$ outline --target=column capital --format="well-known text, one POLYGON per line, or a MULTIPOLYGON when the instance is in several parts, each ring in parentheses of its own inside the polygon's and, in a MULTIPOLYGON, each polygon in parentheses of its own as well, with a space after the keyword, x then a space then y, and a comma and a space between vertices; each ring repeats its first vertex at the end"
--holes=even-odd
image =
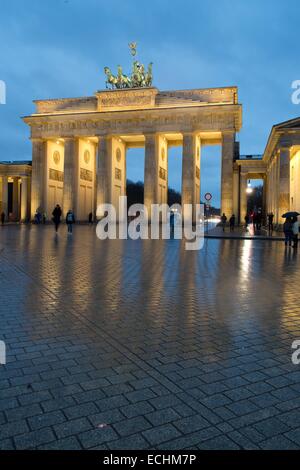
POLYGON ((113 134, 109 133, 104 133, 103 131, 103 133, 95 135, 95 138, 97 138, 99 143, 100 140, 105 140, 109 139, 113 137, 113 134))
POLYGON ((145 132, 147 133, 143 133, 143 135, 145 138, 145 140, 156 139, 159 135, 159 133, 155 132, 145 132))
POLYGON ((235 140, 235 134, 236 134, 235 130, 224 130, 220 133, 222 134, 222 141, 230 141, 235 140))
POLYGON ((234 129, 225 129, 221 131, 222 135, 231 135, 236 133, 236 130, 234 129))
MULTIPOLYGON (((80 139, 80 137, 74 136, 70 136, 68 137, 64 137, 60 139, 62 139, 64 143, 69 142, 71 142, 76 141, 80 139)), ((58 138, 57 139, 58 141, 58 138)))
POLYGON ((279 157, 280 165, 287 164, 289 164, 289 162, 291 155, 291 151, 289 147, 280 147, 279 152, 279 157))
POLYGON ((294 134, 282 133, 279 137, 277 145, 278 148, 288 148, 292 146, 294 142, 294 134))
POLYGON ((188 137, 192 137, 196 136, 197 133, 192 131, 185 131, 181 132, 181 133, 184 138, 185 136, 188 137))

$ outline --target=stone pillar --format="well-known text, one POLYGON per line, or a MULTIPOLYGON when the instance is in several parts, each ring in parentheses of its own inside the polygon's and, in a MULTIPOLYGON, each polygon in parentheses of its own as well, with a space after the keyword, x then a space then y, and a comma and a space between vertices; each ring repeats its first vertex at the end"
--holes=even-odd
POLYGON ((276 204, 277 206, 276 197, 276 193, 278 184, 277 179, 277 168, 276 157, 274 157, 274 160, 272 164, 272 186, 273 190, 271 196, 272 194, 272 211, 274 214, 276 223, 278 222, 277 219, 277 213, 276 204))
POLYGON ((111 191, 112 169, 112 138, 108 136, 104 136, 99 138, 98 147, 98 152, 97 159, 98 157, 97 174, 97 208, 100 204, 111 203, 111 191))
POLYGON ((19 220, 19 179, 18 177, 14 177, 13 180, 13 211, 12 209, 13 215, 13 220, 15 221, 19 220))
POLYGON ((158 170, 159 174, 158 189, 158 194, 157 203, 162 204, 167 204, 168 200, 168 141, 164 135, 160 135, 158 138, 158 170))
POLYGON ((197 135, 195 138, 195 156, 196 154, 195 161, 195 204, 200 204, 201 200, 201 141, 200 139, 197 135))
POLYGON ((264 183, 265 203, 265 217, 270 211, 269 206, 270 204, 269 199, 270 201, 269 194, 269 169, 267 169, 264 179, 264 183))
POLYGON ((200 203, 200 142, 197 136, 192 133, 183 133, 183 148, 182 171, 182 201, 183 217, 189 217, 184 207, 185 204, 193 204, 193 210, 192 214, 193 222, 195 222, 195 204, 200 203), (199 154, 199 161, 198 157, 199 154))
POLYGON ((235 167, 234 169, 233 178, 233 213, 235 216, 236 224, 238 224, 239 216, 240 218, 239 207, 240 194, 239 181, 239 167, 235 167))
POLYGON ((279 188, 278 195, 278 222, 283 224, 284 220, 281 215, 290 210, 290 148, 281 148, 279 158, 280 158, 279 163, 279 175, 278 190, 279 188))
POLYGON ((94 222, 96 219, 97 199, 97 184, 98 176, 97 178, 98 164, 98 144, 94 143, 94 171, 93 190, 93 218, 94 222))
POLYGON ((74 213, 76 219, 77 210, 78 206, 77 201, 78 203, 79 169, 79 142, 77 138, 65 138, 64 159, 64 175, 63 198, 63 216, 65 217, 67 213, 70 208, 74 213))
POLYGON ((151 217, 151 204, 158 204, 159 171, 159 154, 158 150, 159 146, 158 137, 156 134, 146 134, 145 137, 145 156, 144 179, 144 203, 148 211, 148 216, 151 217))
POLYGON ((248 181, 247 174, 240 173, 240 224, 244 224, 245 218, 247 211, 247 192, 246 194, 247 186, 247 179, 248 181))
POLYGON ((263 217, 265 221, 267 220, 268 206, 268 179, 267 172, 263 177, 263 205, 262 209, 263 213, 263 217))
POLYGON ((28 205, 29 207, 28 198, 28 193, 29 195, 28 188, 28 178, 27 176, 23 176, 21 180, 22 181, 21 186, 21 222, 27 222, 28 220, 28 205))
POLYGON ((221 216, 224 212, 228 219, 232 215, 233 211, 233 167, 234 155, 235 133, 232 131, 227 131, 222 133, 222 152, 221 175, 221 216))
POLYGON ((31 218, 33 219, 35 214, 37 210, 45 210, 44 204, 45 200, 44 196, 45 186, 44 182, 46 161, 47 161, 46 156, 47 146, 46 142, 41 139, 32 139, 32 179, 31 202, 31 218))
POLYGON ((7 176, 3 176, 2 179, 2 209, 5 214, 5 218, 7 221, 8 217, 8 178, 7 176))
POLYGON ((274 199, 275 209, 275 218, 276 222, 280 224, 281 222, 281 214, 279 205, 280 189, 280 153, 278 153, 275 158, 275 171, 274 178, 275 176, 274 185, 274 189, 275 195, 274 199))
MULTIPOLYGON (((270 180, 269 189, 269 211, 273 213, 275 217, 275 192, 277 184, 275 184, 275 159, 273 158, 270 164, 270 173, 269 182, 270 180)), ((277 223, 277 221, 276 216, 273 221, 277 223)))

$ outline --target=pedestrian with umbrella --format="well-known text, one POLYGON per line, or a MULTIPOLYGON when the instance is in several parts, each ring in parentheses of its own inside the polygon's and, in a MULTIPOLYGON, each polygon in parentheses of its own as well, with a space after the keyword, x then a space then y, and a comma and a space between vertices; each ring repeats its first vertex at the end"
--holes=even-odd
POLYGON ((286 220, 283 226, 283 230, 285 235, 285 243, 286 247, 288 244, 290 247, 293 240, 294 244, 294 248, 297 248, 298 242, 298 238, 299 226, 298 217, 299 213, 294 211, 295 212, 291 211, 282 215, 282 217, 286 219, 286 220))
POLYGON ((293 225, 292 229, 293 231, 293 248, 297 249, 298 245, 298 240, 299 228, 299 224, 297 216, 292 219, 293 225))

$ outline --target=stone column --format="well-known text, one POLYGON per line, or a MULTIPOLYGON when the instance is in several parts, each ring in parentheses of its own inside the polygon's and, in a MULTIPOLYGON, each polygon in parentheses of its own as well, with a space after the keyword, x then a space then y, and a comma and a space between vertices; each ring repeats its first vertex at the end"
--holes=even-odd
POLYGON ((29 207, 28 200, 28 177, 24 175, 21 179, 21 222, 27 222, 28 220, 28 205, 29 207))
POLYGON ((151 217, 151 204, 158 204, 159 171, 159 163, 158 146, 159 148, 158 136, 155 134, 146 134, 145 137, 145 156, 144 179, 144 203, 148 211, 148 216, 151 217))
POLYGON ((200 204, 201 200, 201 142, 200 138, 196 135, 194 145, 195 143, 195 204, 200 204))
POLYGON ((18 177, 14 177, 13 180, 13 211, 12 209, 13 215, 13 220, 15 221, 19 220, 19 179, 18 177))
POLYGON ((281 148, 279 158, 280 158, 279 163, 279 175, 278 190, 279 188, 278 195, 278 222, 283 224, 284 220, 281 215, 290 210, 290 148, 281 148))
POLYGON ((240 224, 244 224, 245 218, 247 211, 247 192, 246 194, 247 186, 247 179, 248 181, 247 174, 240 173, 240 224))
POLYGON ((269 207, 270 203, 269 202, 269 171, 267 168, 267 170, 264 177, 264 182, 265 200, 265 216, 270 212, 269 207))
POLYGON ((228 219, 232 215, 233 211, 233 167, 234 153, 235 133, 232 131, 227 131, 222 133, 222 152, 221 175, 221 216, 224 212, 228 219))
POLYGON ((234 169, 233 178, 233 214, 235 215, 236 219, 236 224, 238 224, 238 220, 240 216, 239 209, 240 192, 239 183, 239 167, 235 167, 234 169))
POLYGON ((265 221, 267 220, 268 206, 268 179, 267 172, 264 176, 263 174, 263 205, 262 209, 263 213, 263 217, 265 221))
MULTIPOLYGON (((275 196, 275 187, 276 189, 275 180, 275 165, 274 158, 271 162, 270 167, 270 185, 269 198, 270 196, 269 205, 269 209, 275 216, 275 202, 274 204, 275 196)), ((275 222, 276 221, 277 223, 276 217, 274 221, 275 222)))
POLYGON ((8 217, 8 178, 7 176, 3 176, 2 179, 2 209, 5 214, 5 218, 7 221, 8 217))
POLYGON ((112 166, 112 138, 108 136, 104 136, 99 138, 98 147, 98 152, 97 159, 98 157, 97 176, 97 207, 101 204, 110 203, 112 202, 111 197, 112 166))
POLYGON ((35 214, 37 210, 45 210, 44 204, 45 202, 44 193, 45 189, 44 178, 45 174, 46 158, 46 154, 47 146, 46 142, 41 139, 32 139, 32 179, 31 202, 31 218, 33 219, 35 214))
POLYGON ((97 182, 98 160, 98 144, 94 143, 94 171, 93 190, 93 219, 95 222, 96 218, 97 200, 97 182))
POLYGON ((192 214, 193 222, 195 222, 195 204, 200 202, 200 149, 199 152, 199 162, 197 162, 197 153, 200 148, 200 142, 196 135, 192 133, 183 133, 183 147, 182 170, 182 206, 184 219, 189 216, 184 207, 185 204, 193 204, 193 209, 192 214))
POLYGON ((157 203, 162 204, 167 204, 168 200, 168 152, 169 148, 167 138, 163 135, 158 136, 158 168, 159 178, 158 185, 159 183, 158 190, 158 196, 157 203))
POLYGON ((276 156, 275 161, 275 176, 274 174, 275 180, 274 188, 275 196, 274 198, 275 202, 275 219, 277 223, 281 223, 281 214, 279 205, 280 189, 280 154, 279 152, 276 156))
POLYGON ((67 213, 70 208, 74 213, 76 218, 78 203, 79 170, 79 142, 77 138, 65 138, 64 159, 64 175, 63 198, 63 216, 65 217, 67 213))

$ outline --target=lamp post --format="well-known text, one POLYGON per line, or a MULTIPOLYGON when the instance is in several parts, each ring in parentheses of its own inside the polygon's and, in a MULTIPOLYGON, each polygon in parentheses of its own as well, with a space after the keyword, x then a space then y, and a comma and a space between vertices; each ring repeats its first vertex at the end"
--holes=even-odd
POLYGON ((251 183, 249 179, 247 186, 246 191, 247 194, 251 194, 253 192, 253 188, 251 187, 251 183))

